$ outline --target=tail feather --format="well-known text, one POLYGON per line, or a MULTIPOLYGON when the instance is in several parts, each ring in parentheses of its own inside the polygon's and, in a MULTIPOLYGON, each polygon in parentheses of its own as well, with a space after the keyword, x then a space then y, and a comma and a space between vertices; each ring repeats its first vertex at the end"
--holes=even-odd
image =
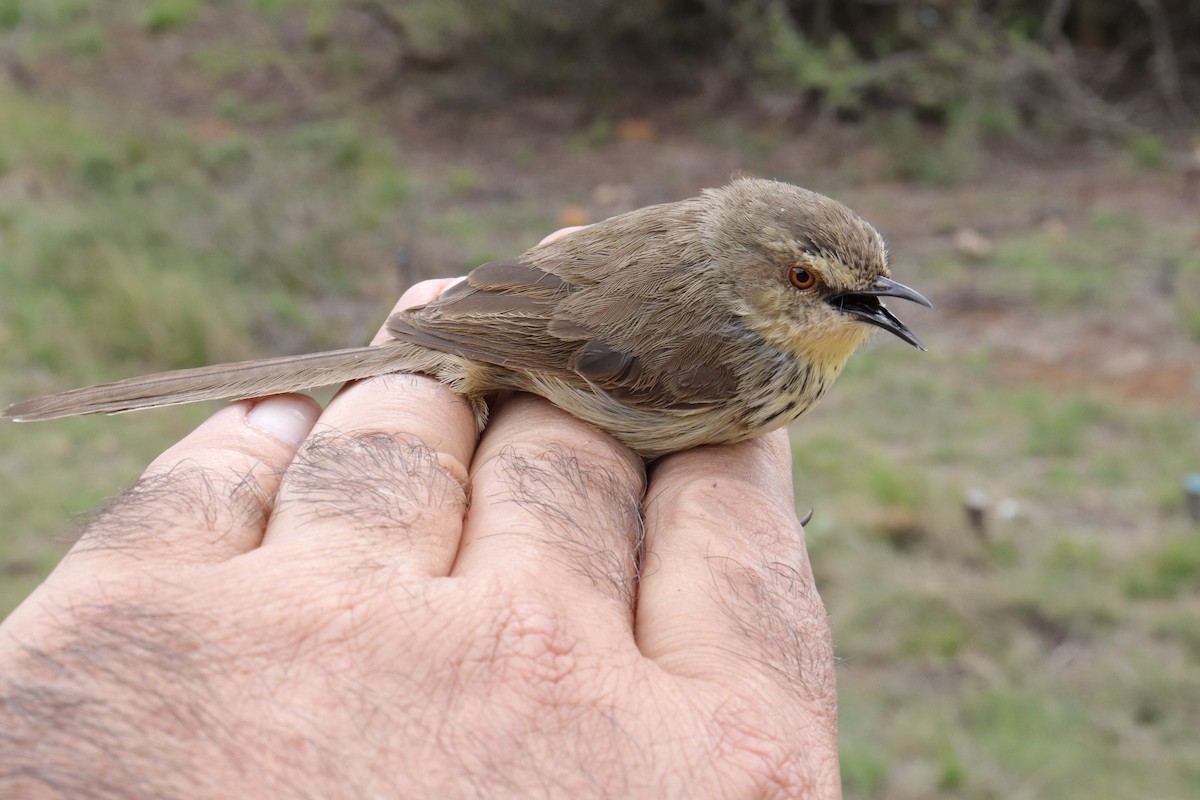
POLYGON ((303 390, 403 370, 404 352, 389 346, 370 346, 318 353, 224 364, 160 373, 62 392, 14 404, 0 412, 0 416, 20 421, 44 420, 77 415, 120 412, 208 400, 253 397, 303 390))

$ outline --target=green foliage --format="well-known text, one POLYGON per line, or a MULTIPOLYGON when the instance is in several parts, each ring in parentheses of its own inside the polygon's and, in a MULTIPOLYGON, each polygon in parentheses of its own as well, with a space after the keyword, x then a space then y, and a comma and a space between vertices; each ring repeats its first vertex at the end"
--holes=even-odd
POLYGON ((6 11, 6 16, 10 19, 38 27, 64 26, 87 18, 93 11, 93 3, 89 0, 5 0, 5 5, 10 5, 13 10, 6 11))
POLYGON ((1096 541, 1072 537, 1064 537, 1056 540, 1047 559, 1047 565, 1056 572, 1078 574, 1083 573, 1096 574, 1104 564, 1103 550, 1096 541))
POLYGON ((868 464, 863 477, 865 486, 877 504, 885 509, 897 509, 916 513, 924 505, 927 489, 922 475, 900 465, 881 460, 877 460, 868 464))
POLYGON ((808 39, 782 4, 775 3, 768 6, 763 16, 748 3, 734 4, 739 25, 751 33, 743 34, 757 38, 759 46, 751 49, 758 78, 771 88, 803 93, 814 92, 826 107, 835 111, 860 112, 865 107, 865 92, 870 86, 871 74, 869 66, 854 50, 847 36, 833 34, 826 43, 818 44, 808 39))
POLYGON ((53 188, 53 199, 34 204, 0 198, 0 278, 5 286, 0 305, 7 335, 22 342, 24 358, 81 379, 96 379, 95 363, 151 362, 159 366, 182 366, 249 355, 250 328, 268 327, 273 292, 314 297, 348 289, 343 273, 329 267, 341 261, 336 252, 369 213, 377 228, 388 210, 405 201, 404 179, 388 150, 368 141, 348 123, 313 123, 258 142, 234 131, 197 138, 178 131, 153 144, 141 137, 112 137, 10 93, 0 96, 0 108, 13 123, 0 130, 0 151, 11 164, 35 171, 53 188), (322 175, 323 194, 310 195, 310 179, 322 175), (237 189, 222 206, 215 202, 226 187, 237 189), (307 199, 307 210, 286 201, 288 196, 307 199), (304 216, 319 209, 320 222, 304 216))
POLYGON ((599 117, 593 121, 586 131, 585 138, 587 144, 592 147, 599 147, 611 143, 615 136, 615 125, 612 119, 605 117, 599 117))
POLYGON ((193 21, 199 14, 202 8, 199 0, 155 0, 145 12, 143 19, 143 25, 150 33, 161 34, 177 29, 193 21))
POLYGON ((1011 568, 1019 563, 1020 551, 1016 542, 1008 538, 992 538, 987 543, 987 552, 992 564, 1001 568, 1011 568))
POLYGON ((1074 229, 1056 225, 1027 229, 1000 242, 993 257, 979 270, 988 270, 986 278, 996 291, 1010 295, 1020 293, 1050 312, 1073 306, 1104 307, 1117 305, 1125 301, 1130 267, 1143 268, 1181 247, 1184 231, 1159 231, 1156 238, 1145 238, 1144 222, 1118 213, 1095 212, 1082 227, 1074 229))
POLYGON ((305 153, 317 161, 315 168, 322 171, 326 169, 336 172, 346 172, 362 167, 367 160, 370 146, 356 127, 348 121, 340 120, 329 122, 317 122, 299 127, 285 136, 283 146, 305 153))
POLYGON ((259 11, 268 14, 278 14, 299 4, 298 0, 253 0, 254 7, 259 11))
POLYGON ((971 700, 965 710, 965 725, 971 732, 977 750, 1031 780, 1035 780, 1053 796, 1061 796, 1081 766, 1091 758, 1102 758, 1104 744, 1094 735, 1080 734, 1089 729, 1087 710, 1068 697, 1053 697, 1026 689, 997 687, 971 700), (1076 747, 1059 749, 1049 758, 1049 743, 1073 738, 1076 747))
MULTIPOLYGON (((1135 163, 1157 167, 1165 154, 1161 143, 1118 121, 1099 95, 1110 86, 1146 87, 1172 79, 1188 91, 1195 85, 1195 59, 1179 58, 1175 76, 1164 76, 1156 58, 1126 57, 1104 83, 1061 55, 1060 40, 1119 51, 1123 38, 1150 40, 1148 15, 1121 12, 1118 4, 1087 4, 1050 29, 1045 7, 1030 0, 1002 3, 883 3, 861 0, 836 3, 801 0, 733 0, 725 4, 650 0, 640 3, 547 3, 540 0, 417 0, 403 3, 359 3, 346 0, 252 0, 235 11, 261 15, 265 24, 299 26, 314 53, 288 53, 299 69, 328 69, 372 82, 382 76, 362 73, 369 50, 397 50, 417 64, 427 60, 461 72, 436 90, 453 95, 480 77, 510 93, 564 89, 584 82, 593 98, 617 97, 632 81, 651 90, 689 91, 715 85, 731 96, 764 93, 793 97, 797 122, 836 117, 865 118, 912 114, 923 124, 944 126, 948 139, 925 146, 952 151, 948 170, 922 154, 915 165, 897 161, 897 169, 937 181, 962 179, 976 169, 979 147, 987 137, 1004 136, 1029 145, 1037 136, 1069 137, 1081 131, 1127 135, 1135 163)), ((0 32, 22 25, 35 32, 33 48, 61 42, 78 23, 133 19, 154 35, 183 29, 206 11, 202 0, 0 0, 0 32)), ((1164 7, 1170 37, 1180 54, 1196 37, 1200 20, 1188 10, 1164 7)), ((76 40, 82 52, 102 45, 94 33, 76 40)))
POLYGON ((1128 595, 1135 598, 1172 598, 1183 592, 1200 590, 1200 535, 1170 536, 1159 546, 1146 555, 1143 561, 1135 565, 1126 578, 1125 589, 1128 595))
POLYGON ((841 749, 840 754, 841 777, 844 789, 849 797, 878 797, 886 784, 889 763, 877 749, 870 747, 848 746, 841 749))
POLYGON ((118 157, 106 143, 96 142, 76 154, 77 172, 78 181, 86 188, 102 192, 115 188, 119 168, 118 157))
MULTIPOLYGON (((957 183, 977 173, 984 146, 997 137, 1039 151, 1087 132, 1126 138, 1134 164, 1155 169, 1166 161, 1163 142, 1122 120, 1089 83, 1095 77, 1062 56, 1055 42, 1085 36, 1089 50, 1120 35, 1148 37, 1144 15, 1119 14, 1112 5, 1096 11, 1093 19, 1044 30, 1046 10, 1028 0, 1006 3, 907 3, 734 0, 728 3, 682 3, 672 0, 637 3, 548 3, 531 0, 418 0, 404 3, 357 3, 346 0, 257 0, 237 6, 239 15, 260 14, 262 29, 301 30, 303 45, 281 51, 263 41, 191 41, 189 55, 202 70, 232 78, 263 67, 265 58, 282 74, 301 77, 294 85, 316 86, 329 77, 355 85, 341 96, 412 88, 439 100, 467 100, 482 87, 501 95, 582 90, 601 120, 625 109, 619 101, 634 84, 647 93, 764 99, 785 109, 789 128, 847 118, 863 121, 887 155, 893 175, 933 184, 957 183)), ((202 0, 115 0, 101 5, 87 0, 0 0, 0 31, 22 25, 18 48, 32 54, 56 47, 91 57, 107 48, 107 24, 133 18, 153 35, 183 30, 207 11, 202 0)), ((1110 75, 1104 86, 1150 86, 1156 77, 1145 70, 1155 59, 1123 58, 1123 81, 1110 75)), ((276 120, 285 110, 242 97, 236 119, 255 123, 276 120)), ((1200 35, 1195 18, 1167 8, 1179 46, 1200 35)), ((1191 88, 1195 59, 1181 59, 1177 83, 1191 88)), ((609 140, 601 126, 580 140, 587 147, 609 140)))
POLYGON ((1195 341, 1200 341, 1200 253, 1194 248, 1180 247, 1175 256, 1161 260, 1160 267, 1165 271, 1174 273, 1175 284, 1172 293, 1176 312, 1187 334, 1195 341))
POLYGON ((886 154, 894 177, 935 185, 953 184, 974 176, 980 157, 980 141, 976 131, 961 115, 952 115, 948 123, 936 125, 920 123, 913 109, 902 109, 890 113, 877 115, 868 120, 867 127, 873 139, 886 154))
POLYGON ((1151 170, 1161 169, 1166 163, 1168 150, 1164 142, 1160 137, 1148 132, 1141 132, 1131 137, 1129 144, 1130 153, 1136 166, 1142 169, 1151 170))
POLYGON ((1029 422, 1026 441, 1026 454, 1035 457, 1071 458, 1080 454, 1090 432, 1094 431, 1105 418, 1105 410, 1102 405, 1085 396, 1078 396, 1065 399, 1038 392, 1027 396, 1023 409, 1029 422))
POLYGON ((954 793, 961 789, 967 781, 969 770, 951 751, 942 754, 939 767, 937 786, 941 792, 954 793))
POLYGON ((479 173, 470 167, 462 166, 455 166, 447 173, 446 180, 447 186, 451 192, 458 194, 468 193, 474 191, 479 187, 481 180, 479 173))
POLYGON ((971 625, 950 602, 937 598, 924 598, 917 602, 911 603, 908 611, 919 624, 906 626, 900 645, 900 652, 907 656, 919 658, 952 659, 958 656, 963 650, 970 637, 971 625))
POLYGON ((63 45, 68 52, 85 57, 94 57, 105 51, 109 44, 107 34, 104 28, 98 24, 84 24, 77 26, 69 35, 64 38, 63 45))
POLYGON ((0 0, 0 31, 11 29, 16 27, 21 21, 22 17, 21 0, 0 0))

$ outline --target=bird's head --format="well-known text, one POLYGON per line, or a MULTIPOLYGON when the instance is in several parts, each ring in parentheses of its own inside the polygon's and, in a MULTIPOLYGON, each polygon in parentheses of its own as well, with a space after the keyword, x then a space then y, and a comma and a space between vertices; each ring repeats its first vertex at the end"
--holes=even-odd
POLYGON ((839 367, 876 328, 884 329, 919 349, 925 349, 914 333, 882 303, 881 297, 896 297, 930 307, 931 303, 918 292, 892 279, 882 238, 874 228, 846 206, 823 195, 780 182, 757 179, 740 179, 722 188, 706 192, 711 235, 707 245, 720 255, 720 262, 738 265, 729 286, 741 302, 739 312, 745 321, 771 343, 818 364, 839 367))

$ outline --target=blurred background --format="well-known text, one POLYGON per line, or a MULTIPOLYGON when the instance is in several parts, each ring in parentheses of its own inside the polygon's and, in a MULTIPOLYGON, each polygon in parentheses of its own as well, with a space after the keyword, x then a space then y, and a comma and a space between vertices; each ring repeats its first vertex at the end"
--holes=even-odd
MULTIPOLYGON (((520 252, 554 229, 697 193, 740 174, 784 179, 841 198, 877 225, 888 239, 896 276, 932 297, 936 309, 903 308, 929 354, 882 336, 854 359, 824 404, 793 430, 798 508, 816 508, 808 533, 817 580, 832 617, 839 663, 843 775, 849 798, 1200 797, 1200 501, 1185 492, 1200 463, 1200 3, 1177 0, 641 0, 0 0, 0 402, 154 370, 365 343, 407 284, 520 252)), ((87 511, 122 489, 150 459, 210 413, 212 405, 0 428, 0 614, 13 608, 58 561, 87 511)))

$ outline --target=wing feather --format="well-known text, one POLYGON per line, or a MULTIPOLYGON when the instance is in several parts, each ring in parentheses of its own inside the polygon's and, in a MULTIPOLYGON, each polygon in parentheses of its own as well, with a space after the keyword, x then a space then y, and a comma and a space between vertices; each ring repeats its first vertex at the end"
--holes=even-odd
MULTIPOLYGON (((651 365, 630 345, 630 330, 648 333, 645 307, 626 285, 623 295, 617 295, 600 279, 593 286, 574 282, 521 258, 483 264, 433 302, 392 315, 386 327, 394 338, 504 368, 518 375, 522 372, 558 378, 584 389, 600 390, 633 406, 686 412, 728 401, 737 390, 736 374, 712 357, 720 346, 715 334, 674 344, 671 357, 651 365)), ((613 273, 598 269, 601 278, 613 273)))

